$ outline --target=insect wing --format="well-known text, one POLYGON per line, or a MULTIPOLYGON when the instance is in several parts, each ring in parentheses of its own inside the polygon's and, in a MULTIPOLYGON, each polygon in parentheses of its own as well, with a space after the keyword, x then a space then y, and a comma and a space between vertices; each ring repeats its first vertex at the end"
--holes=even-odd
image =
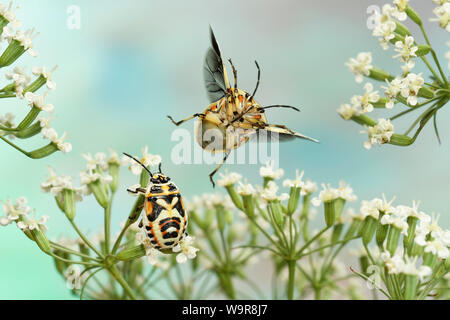
POLYGON ((207 93, 210 102, 214 102, 222 98, 226 93, 229 83, 221 56, 220 50, 216 40, 213 32, 210 27, 211 46, 207 51, 204 63, 204 80, 207 93))
POLYGON ((265 131, 268 135, 270 138, 275 137, 280 141, 289 141, 298 138, 311 141, 318 143, 319 141, 315 139, 302 134, 291 130, 287 128, 280 127, 272 125, 270 125, 262 129, 258 130, 261 131, 265 131))

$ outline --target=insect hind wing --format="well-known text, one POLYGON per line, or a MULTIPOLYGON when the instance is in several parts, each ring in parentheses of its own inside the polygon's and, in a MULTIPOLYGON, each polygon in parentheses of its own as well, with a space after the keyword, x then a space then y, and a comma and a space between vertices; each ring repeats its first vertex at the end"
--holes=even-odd
POLYGON ((259 134, 261 131, 265 132, 270 139, 277 139, 282 142, 286 141, 290 141, 295 139, 297 138, 314 142, 319 143, 319 141, 315 139, 297 132, 293 131, 288 128, 283 126, 269 125, 264 128, 259 130, 259 134))

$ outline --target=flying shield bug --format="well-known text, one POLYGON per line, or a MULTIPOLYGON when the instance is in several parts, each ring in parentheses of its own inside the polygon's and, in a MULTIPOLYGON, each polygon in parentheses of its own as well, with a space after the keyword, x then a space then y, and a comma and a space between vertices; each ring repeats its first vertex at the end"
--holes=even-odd
POLYGON ((159 168, 159 172, 154 174, 142 163, 134 157, 128 154, 123 153, 128 157, 140 164, 150 175, 149 181, 145 189, 140 187, 134 190, 128 189, 127 191, 134 194, 141 194, 145 196, 145 202, 144 206, 145 212, 138 227, 143 227, 153 247, 154 248, 163 251, 175 247, 186 235, 186 229, 188 221, 188 216, 184 206, 180 191, 176 185, 170 180, 172 179, 161 172, 161 162, 159 168))
POLYGON ((219 47, 213 32, 210 27, 211 46, 207 52, 204 64, 204 81, 209 99, 211 103, 202 113, 197 113, 183 120, 177 122, 171 116, 167 117, 177 126, 194 118, 198 118, 196 129, 196 140, 203 149, 210 152, 221 152, 225 154, 223 160, 209 176, 214 188, 215 184, 213 177, 227 159, 231 151, 246 143, 253 134, 264 131, 278 137, 280 141, 291 140, 297 138, 318 142, 317 140, 294 131, 283 125, 269 124, 265 115, 265 110, 271 108, 288 108, 299 111, 296 107, 281 105, 275 105, 263 107, 254 99, 259 85, 261 72, 258 64, 255 60, 258 73, 257 83, 252 95, 237 87, 237 72, 231 60, 229 60, 234 76, 234 86, 231 87, 219 47))

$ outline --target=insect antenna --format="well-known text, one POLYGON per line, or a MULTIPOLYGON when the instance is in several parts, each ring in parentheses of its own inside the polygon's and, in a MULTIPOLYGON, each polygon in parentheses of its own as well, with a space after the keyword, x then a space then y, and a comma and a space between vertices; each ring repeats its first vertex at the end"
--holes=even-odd
POLYGON ((299 112, 301 111, 297 108, 292 106, 282 105, 271 105, 273 106, 269 106, 261 108, 259 109, 263 109, 263 110, 271 108, 289 108, 294 110, 298 112, 299 112))
POLYGON ((149 169, 140 161, 134 157, 126 153, 122 153, 126 156, 132 159, 141 165, 150 175, 150 176, 154 176, 153 175, 149 169))
POLYGON ((162 173, 162 169, 161 168, 162 164, 160 161, 159 166, 159 173, 162 173))
POLYGON ((256 66, 258 70, 258 72, 257 83, 253 93, 250 97, 249 100, 251 100, 255 95, 259 86, 260 81, 260 77, 261 73, 260 68, 256 60, 255 61, 256 66))
POLYGON ((237 87, 237 71, 234 66, 232 62, 231 58, 228 60, 232 68, 233 73, 234 77, 234 88, 236 91, 237 87))

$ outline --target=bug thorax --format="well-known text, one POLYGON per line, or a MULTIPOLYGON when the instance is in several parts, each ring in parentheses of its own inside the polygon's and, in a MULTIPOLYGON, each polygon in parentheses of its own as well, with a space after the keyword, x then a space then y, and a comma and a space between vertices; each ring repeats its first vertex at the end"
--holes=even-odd
POLYGON ((161 173, 155 173, 150 179, 150 183, 155 184, 165 184, 169 182, 171 180, 170 177, 167 176, 161 173))

